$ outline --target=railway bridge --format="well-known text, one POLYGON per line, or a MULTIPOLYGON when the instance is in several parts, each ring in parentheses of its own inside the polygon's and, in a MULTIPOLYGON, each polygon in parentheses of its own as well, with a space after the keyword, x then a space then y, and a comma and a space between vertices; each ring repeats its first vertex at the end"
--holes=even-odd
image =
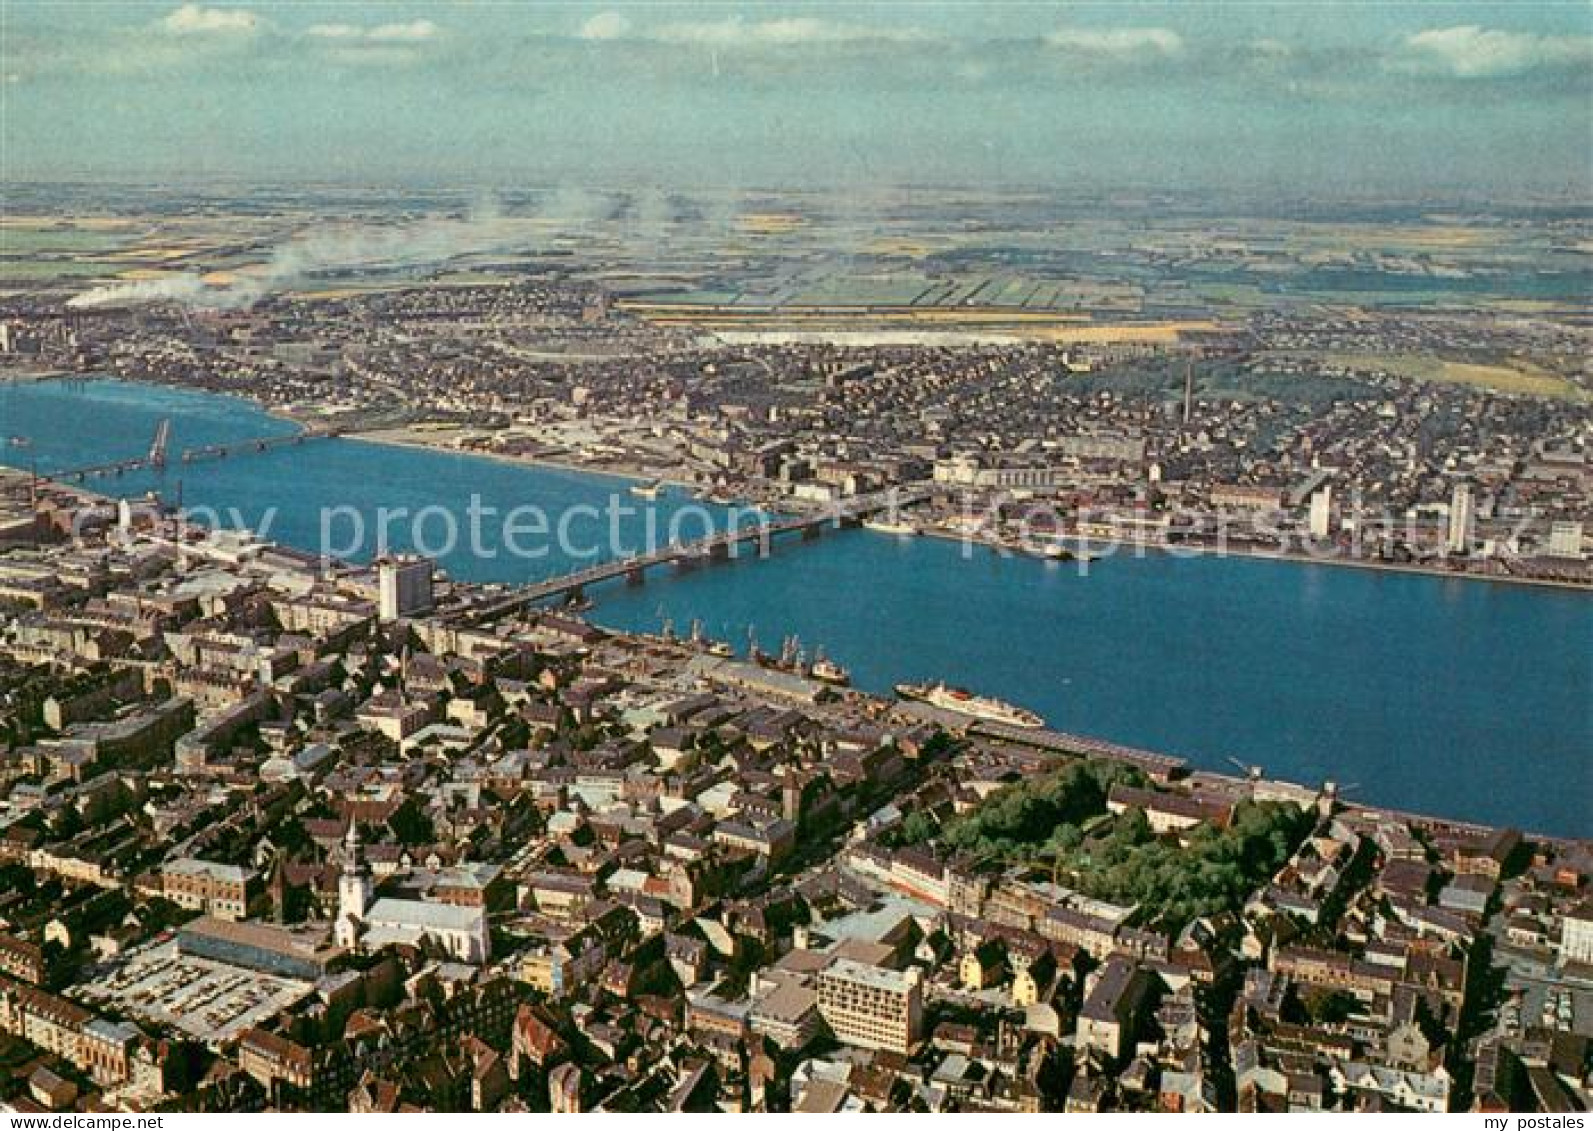
MULTIPOLYGON (((167 446, 170 435, 170 419, 163 419, 159 424, 149 450, 145 455, 114 461, 44 472, 38 475, 38 480, 62 483, 81 483, 90 479, 117 477, 144 469, 161 470, 168 466, 167 446)), ((178 458, 182 464, 222 459, 241 454, 262 452, 340 435, 341 429, 305 429, 278 436, 255 438, 183 450, 178 458)))

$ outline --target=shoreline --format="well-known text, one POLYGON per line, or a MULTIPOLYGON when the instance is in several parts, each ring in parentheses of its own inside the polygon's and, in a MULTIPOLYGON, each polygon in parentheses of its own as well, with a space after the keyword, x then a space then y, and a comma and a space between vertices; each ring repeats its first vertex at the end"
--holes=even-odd
POLYGON ((602 468, 574 461, 538 456, 524 456, 507 453, 453 448, 429 441, 422 437, 393 434, 402 430, 371 430, 340 433, 340 438, 366 443, 428 451, 454 456, 481 458, 505 465, 599 476, 623 480, 632 484, 643 484, 655 481, 662 485, 690 492, 695 496, 698 486, 677 477, 654 474, 642 467, 602 468))
MULTIPOLYGON (((1466 570, 1454 571, 1432 566, 1351 558, 1338 556, 1319 558, 1304 554, 1276 551, 1196 546, 1178 546, 1177 551, 1188 550, 1194 556, 1234 557, 1301 565, 1337 566, 1379 572, 1427 577, 1436 579, 1526 586, 1574 592, 1593 593, 1593 582, 1580 582, 1502 574, 1487 574, 1466 570)), ((1175 549, 1170 547, 1153 547, 1166 556, 1177 556, 1175 549)))
MULTIPOLYGON (((1220 548, 1187 544, 1114 543, 1098 540, 1074 539, 1070 541, 1088 554, 1101 547, 1101 553, 1087 565, 1123 557, 1143 558, 1150 555, 1175 559, 1182 556, 1271 561, 1294 565, 1320 565, 1447 580, 1515 585, 1569 592, 1593 593, 1593 583, 1449 570, 1429 566, 1338 557, 1319 558, 1304 554, 1234 547, 1220 548), (1125 546, 1129 548, 1127 555, 1119 552, 1125 546)), ((924 537, 979 546, 1009 557, 1054 563, 1059 566, 1078 566, 1079 560, 1051 559, 1009 547, 988 536, 959 533, 932 527, 922 527, 913 537, 924 537)))
MULTIPOLYGON (((1126 543, 1074 538, 1070 543, 1087 551, 1102 546, 1101 561, 1119 556, 1120 546, 1174 558, 1181 555, 1273 561, 1296 565, 1320 565, 1447 580, 1503 584, 1566 592, 1593 593, 1593 583, 1451 570, 1427 565, 1366 560, 1341 557, 1319 557, 1283 551, 1226 546, 1222 548, 1186 543, 1175 544, 1126 543)), ((337 438, 488 460, 505 465, 606 477, 634 484, 653 482, 686 492, 693 500, 707 502, 699 493, 705 488, 674 476, 657 474, 645 467, 603 468, 573 460, 451 448, 399 428, 341 432, 337 438)), ((95 376, 55 371, 29 374, 7 374, 2 380, 24 382, 53 379, 101 380, 150 385, 209 396, 230 397, 251 404, 268 417, 291 424, 301 432, 315 426, 317 422, 287 408, 269 404, 253 393, 216 391, 167 381, 113 376, 95 376)), ((981 546, 1004 555, 1060 565, 1079 565, 1077 561, 1046 558, 1009 547, 986 535, 955 532, 932 526, 922 526, 913 537, 926 537, 981 546)))
MULTIPOLYGON (((1504 584, 1573 592, 1593 593, 1593 583, 1451 570, 1426 565, 1332 557, 1315 557, 1305 554, 1230 546, 1222 548, 1191 544, 1154 544, 1118 543, 1084 539, 1071 540, 1088 553, 1100 548, 1099 561, 1112 560, 1123 546, 1167 557, 1191 556, 1250 559, 1300 565, 1323 565, 1440 579, 1504 584)), ((370 433, 352 432, 343 434, 343 438, 393 446, 420 449, 461 456, 476 456, 506 464, 622 479, 633 483, 656 482, 685 491, 700 502, 699 486, 677 478, 653 474, 643 468, 610 469, 591 466, 577 461, 448 448, 420 437, 384 434, 380 430, 370 433)), ((927 537, 976 545, 1013 557, 1065 566, 1079 564, 1077 560, 1049 559, 1009 547, 989 536, 958 533, 935 527, 919 527, 915 535, 900 536, 871 531, 890 537, 927 537)))
POLYGON ((53 380, 67 380, 75 378, 80 375, 69 372, 57 370, 25 370, 8 370, 0 375, 0 383, 7 384, 23 384, 53 380))
MULTIPOLYGON (((1206 784, 1213 784, 1236 796, 1259 785, 1299 795, 1321 795, 1324 786, 1313 787, 1299 781, 1276 777, 1242 778, 1227 770, 1206 767, 1198 758, 1164 749, 1140 748, 1105 735, 1057 730, 1047 719, 1043 726, 993 738, 998 744, 1037 747, 1026 741, 1024 735, 1039 735, 1100 744, 1118 748, 1119 754, 1087 749, 1046 750, 1045 754, 1058 760, 1097 761, 1122 761, 1123 754, 1169 758, 1180 765, 1176 780, 1198 792, 1206 784)), ((1593 844, 1593 831, 1582 835, 1538 831, 1524 823, 1492 823, 1481 819, 1421 811, 1365 800, 1351 800, 1339 795, 1336 804, 1340 812, 1390 819, 1428 829, 1480 835, 1512 828, 1534 842, 1551 844, 1560 848, 1593 844)), ((909 701, 898 694, 847 684, 836 689, 845 700, 864 700, 878 707, 878 717, 889 716, 909 701)), ((621 636, 665 642, 662 636, 642 630, 613 627, 596 622, 584 611, 575 615, 605 632, 621 636)), ((946 727, 969 736, 982 720, 942 709, 937 712, 954 721, 946 727)), ((678 637, 666 643, 683 648, 695 647, 678 637)), ((737 653, 732 659, 743 664, 753 662, 737 653)))
MULTIPOLYGON (((1502 581, 1587 591, 1587 587, 1571 583, 1453 573, 1428 567, 1334 559, 1315 559, 1303 556, 1229 547, 1223 548, 1185 544, 1166 546, 1132 543, 1111 544, 1079 538, 1071 543, 1082 548, 1116 546, 1114 553, 1121 553, 1125 547, 1136 556, 1145 556, 1142 551, 1175 558, 1180 550, 1188 551, 1191 556, 1220 557, 1229 556, 1279 560, 1301 564, 1344 565, 1393 573, 1411 573, 1430 577, 1502 581)), ((471 455, 524 466, 538 466, 538 462, 518 456, 480 452, 454 452, 436 445, 417 441, 406 442, 400 437, 368 436, 347 433, 346 438, 403 447, 430 448, 459 455, 471 455)), ((924 527, 918 536, 939 538, 944 541, 961 541, 971 546, 976 543, 1005 557, 1028 557, 1038 562, 1046 559, 1028 555, 987 538, 979 538, 943 529, 924 527)), ((1436 823, 1479 824, 1474 819, 1415 813, 1399 807, 1352 801, 1349 806, 1393 814, 1400 814, 1436 823)), ((81 485, 60 485, 65 492, 101 505, 112 503, 117 496, 105 495, 81 485)), ((618 479, 636 479, 624 472, 570 466, 560 469, 579 474, 599 474, 618 479)), ((285 410, 261 407, 266 414, 304 428, 304 422, 285 410)), ((1204 774, 1227 778, 1221 771, 1195 766, 1204 774)), ((881 702, 890 702, 888 695, 873 693, 881 702)), ((1059 566, 1081 564, 1058 561, 1059 566)), ((244 396, 240 400, 255 400, 244 396)))

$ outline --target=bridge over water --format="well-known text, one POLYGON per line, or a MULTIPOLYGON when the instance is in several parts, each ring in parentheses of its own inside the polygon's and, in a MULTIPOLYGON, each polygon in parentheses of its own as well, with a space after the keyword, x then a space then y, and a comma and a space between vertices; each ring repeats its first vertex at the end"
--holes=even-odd
POLYGON ((768 557, 775 537, 794 533, 806 538, 816 537, 827 525, 838 529, 857 525, 870 516, 896 512, 928 499, 935 491, 931 483, 912 483, 865 495, 839 500, 819 511, 783 517, 714 534, 688 542, 672 543, 650 552, 606 561, 563 575, 532 582, 487 605, 467 610, 461 618, 470 625, 488 623, 537 603, 554 598, 578 598, 587 586, 623 577, 631 584, 643 584, 646 570, 671 563, 685 569, 738 557, 739 548, 756 544, 758 558, 768 557))
MULTIPOLYGON (((170 433, 170 419, 163 419, 158 426, 149 451, 144 456, 41 473, 38 477, 40 481, 80 483, 90 478, 117 477, 146 468, 158 470, 168 466, 167 443, 170 433)), ((278 436, 256 438, 183 450, 178 458, 183 464, 222 459, 241 454, 262 452, 340 435, 340 428, 306 429, 278 436)))

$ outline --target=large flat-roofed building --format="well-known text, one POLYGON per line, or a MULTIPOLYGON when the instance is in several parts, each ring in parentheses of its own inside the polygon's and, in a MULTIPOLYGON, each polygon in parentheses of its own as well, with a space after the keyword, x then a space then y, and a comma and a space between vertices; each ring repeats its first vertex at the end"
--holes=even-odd
POLYGON ((1279 487, 1268 485, 1230 484, 1215 484, 1209 490, 1209 499, 1211 506, 1219 510, 1232 511, 1265 511, 1280 508, 1284 495, 1279 487))
POLYGON ((1572 521, 1557 521, 1551 524, 1547 552, 1551 557, 1575 560, 1582 560, 1585 556, 1583 548, 1584 528, 1582 522, 1572 521))
POLYGON ((1562 931, 1560 949, 1562 960, 1567 963, 1575 963, 1593 966, 1593 899, 1585 901, 1565 914, 1562 920, 1562 931))
POLYGON ((314 981, 326 975, 329 961, 340 952, 329 945, 325 930, 292 930, 254 922, 232 922, 210 917, 202 917, 183 927, 178 936, 179 952, 280 977, 314 981))
POLYGON ((920 971, 914 970, 903 972, 840 958, 819 974, 817 983, 819 1012, 839 1041, 859 1047, 908 1054, 919 1040, 922 1020, 922 992, 920 971))
POLYGON ((1314 538, 1327 538, 1333 533, 1332 508, 1332 485, 1324 485, 1310 496, 1309 507, 1309 533, 1314 538))
POLYGON ((819 1032, 821 1027, 815 990, 799 981, 781 981, 757 999, 749 1014, 750 1027, 755 1032, 766 1036, 786 1050, 803 1049, 819 1032))

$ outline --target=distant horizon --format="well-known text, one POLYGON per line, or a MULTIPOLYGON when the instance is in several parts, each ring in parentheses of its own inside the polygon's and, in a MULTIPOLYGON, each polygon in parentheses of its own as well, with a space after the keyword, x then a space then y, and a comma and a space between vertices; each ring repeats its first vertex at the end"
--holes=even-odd
POLYGON ((881 182, 860 190, 857 185, 827 184, 784 185, 776 183, 729 184, 691 183, 670 184, 598 180, 478 180, 419 176, 387 179, 359 177, 311 177, 266 179, 240 174, 214 174, 201 177, 169 177, 154 173, 118 175, 107 173, 6 178, 0 181, 0 197, 8 191, 61 187, 84 191, 118 189, 158 192, 180 191, 245 199, 247 193, 310 193, 324 191, 375 196, 414 192, 454 198, 459 201, 540 196, 574 188, 619 199, 647 193, 690 196, 825 198, 844 193, 870 202, 915 194, 986 194, 991 201, 1049 197, 1057 203, 1077 206, 1170 203, 1192 212, 1219 212, 1226 207, 1259 207, 1285 210, 1298 207, 1361 208, 1381 206, 1442 209, 1451 207, 1477 211, 1545 208, 1593 210, 1593 183, 1557 189, 1546 187, 1504 194, 1487 193, 1470 186, 1433 186, 1422 191, 1308 192, 1302 189, 1193 185, 1012 183, 991 186, 972 182, 881 182))
POLYGON ((1582 3, 1236 4, 1113 3, 968 5, 887 3, 460 4, 448 1, 56 4, 12 0, 0 12, 0 132, 6 181, 359 183, 388 185, 639 184, 660 188, 865 192, 902 184, 985 189, 1082 186, 1088 191, 1180 191, 1313 199, 1572 198, 1587 197, 1593 153, 1593 7, 1582 3))

